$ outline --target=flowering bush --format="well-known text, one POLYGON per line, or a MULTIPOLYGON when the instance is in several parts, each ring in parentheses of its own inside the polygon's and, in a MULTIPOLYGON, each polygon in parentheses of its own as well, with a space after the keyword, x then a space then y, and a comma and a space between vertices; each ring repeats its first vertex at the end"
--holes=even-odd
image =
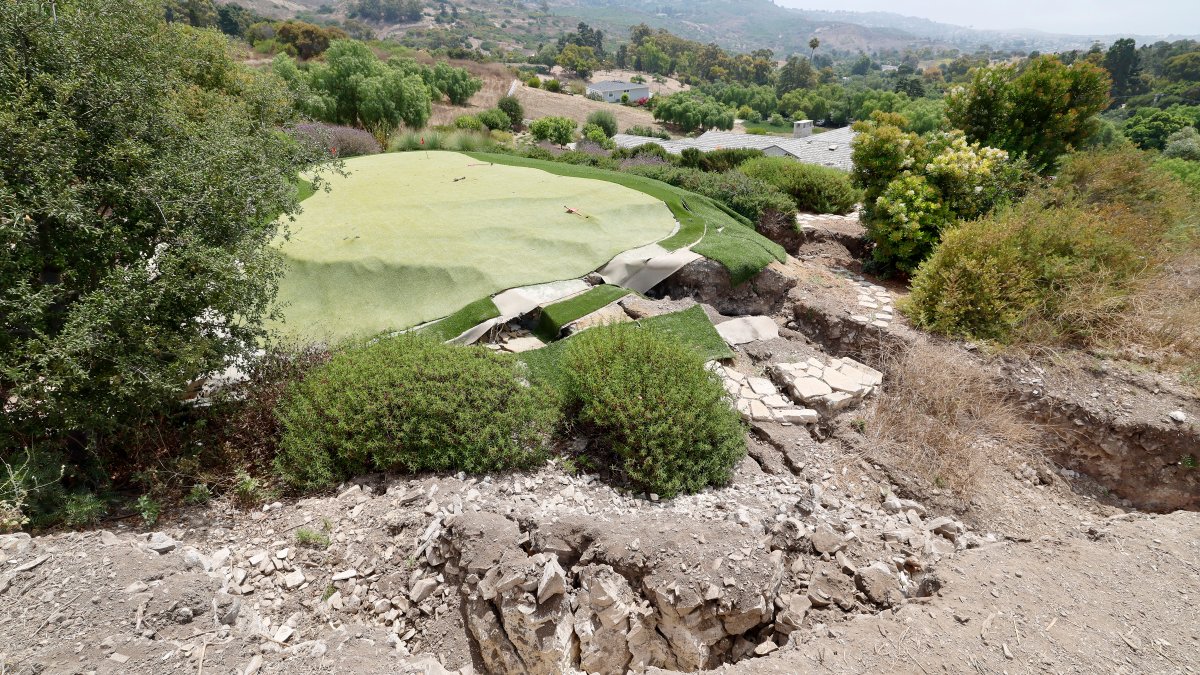
POLYGON ((905 129, 906 119, 895 114, 876 114, 871 121, 857 124, 858 135, 854 142, 854 182, 865 190, 864 217, 869 233, 875 242, 874 259, 880 265, 911 274, 940 241, 942 229, 959 220, 971 220, 988 214, 999 204, 1008 202, 1024 193, 1030 171, 1024 161, 1012 161, 1005 151, 968 142, 962 131, 956 130, 919 135, 905 129))

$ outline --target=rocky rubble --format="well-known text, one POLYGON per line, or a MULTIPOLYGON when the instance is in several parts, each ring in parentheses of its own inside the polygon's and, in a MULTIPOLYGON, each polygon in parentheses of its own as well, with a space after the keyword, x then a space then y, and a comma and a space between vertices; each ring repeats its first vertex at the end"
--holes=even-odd
POLYGON ((813 357, 802 363, 775 363, 770 366, 769 372, 778 384, 796 400, 828 412, 836 412, 858 404, 883 383, 882 373, 848 357, 823 360, 813 357))
POLYGON ((48 671, 121 669, 137 672, 195 671, 201 649, 214 672, 272 670, 315 673, 323 655, 371 654, 379 663, 362 672, 402 672, 427 651, 445 662, 425 658, 425 673, 477 668, 493 673, 620 672, 652 667, 690 671, 769 654, 819 627, 905 603, 942 555, 984 541, 950 519, 927 518, 920 504, 897 499, 869 466, 837 472, 820 468, 825 458, 812 456, 798 474, 765 475, 748 459, 731 486, 665 501, 612 487, 592 475, 570 476, 552 463, 536 473, 477 479, 458 476, 348 486, 339 496, 266 506, 247 517, 214 506, 198 523, 154 533, 75 533, 31 539, 21 534, 0 538, 0 639, 9 660, 42 664, 48 671), (329 545, 302 545, 294 534, 301 528, 326 535, 329 545))
POLYGON ((818 419, 816 410, 795 406, 768 378, 748 376, 728 366, 712 363, 709 367, 721 377, 726 390, 733 401, 735 407, 746 421, 774 421, 788 425, 817 423, 818 419))

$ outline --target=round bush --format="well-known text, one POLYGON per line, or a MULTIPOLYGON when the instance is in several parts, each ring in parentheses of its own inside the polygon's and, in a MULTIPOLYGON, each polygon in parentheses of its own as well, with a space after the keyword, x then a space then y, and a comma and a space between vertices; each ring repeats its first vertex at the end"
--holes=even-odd
POLYGON ((750 160, 740 166, 739 170, 749 176, 774 185, 791 195, 800 210, 816 213, 826 213, 845 214, 852 210, 861 196, 852 185, 848 174, 831 168, 808 164, 782 157, 764 157, 750 160))
POLYGON ((618 130, 617 122, 613 113, 607 110, 596 110, 589 114, 586 119, 586 124, 594 124, 602 129, 606 137, 610 138, 616 134, 618 130))
POLYGON ((521 382, 515 359, 480 348, 447 345, 421 336, 403 335, 350 346, 336 354, 329 362, 310 371, 303 380, 290 387, 276 411, 283 429, 275 469, 293 487, 304 489, 326 488, 356 474, 374 471, 407 471, 438 470, 480 472, 535 465, 544 458, 543 444, 557 422, 557 407, 546 389, 521 382))
POLYGON ((502 110, 498 108, 493 108, 480 112, 477 117, 479 121, 490 130, 496 130, 507 131, 512 128, 512 122, 507 114, 502 110))
POLYGON ((496 107, 507 115, 514 130, 523 124, 524 114, 524 110, 519 100, 514 96, 503 96, 497 102, 496 107))
POLYGON ((531 76, 526 82, 526 86, 532 88, 537 89, 541 87, 541 80, 536 76, 531 76))
POLYGON ((560 82, 556 79, 547 80, 544 84, 544 88, 548 91, 554 93, 558 93, 562 91, 562 86, 560 82))
POLYGON ((485 127, 485 123, 477 115, 464 115, 454 119, 454 126, 458 129, 479 131, 483 131, 485 127))
POLYGON ((562 358, 562 386, 567 406, 580 430, 591 435, 598 450, 593 459, 615 471, 639 489, 668 496, 699 491, 705 487, 727 482, 736 463, 746 452, 745 432, 738 414, 731 408, 719 377, 705 368, 702 357, 667 334, 633 324, 596 327, 570 339, 562 358))
POLYGON ((669 166, 636 166, 628 168, 628 172, 654 179, 703 195, 720 202, 760 227, 769 227, 778 222, 794 223, 796 215, 795 205, 789 195, 773 185, 736 171, 717 173, 706 172, 699 169, 669 166))

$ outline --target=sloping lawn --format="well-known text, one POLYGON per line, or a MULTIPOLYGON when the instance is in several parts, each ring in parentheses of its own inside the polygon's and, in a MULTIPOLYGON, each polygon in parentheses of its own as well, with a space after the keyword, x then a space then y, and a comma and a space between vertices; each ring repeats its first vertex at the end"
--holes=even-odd
POLYGON ((680 231, 659 243, 669 251, 691 245, 693 250, 722 264, 730 271, 734 284, 744 282, 775 260, 784 261, 787 255, 782 247, 757 233, 752 223, 713 200, 646 177, 583 166, 498 154, 472 152, 467 154, 479 160, 504 165, 536 168, 559 175, 607 181, 647 194, 663 201, 679 221, 680 231))
POLYGON ((449 315, 482 298, 512 287, 580 277, 602 266, 619 252, 663 239, 676 227, 674 219, 659 197, 610 181, 523 166, 486 163, 465 154, 449 152, 413 152, 365 156, 346 160, 349 177, 329 176, 331 191, 309 195, 281 247, 288 266, 278 293, 284 321, 275 325, 287 337, 303 341, 336 340, 405 328, 449 315))

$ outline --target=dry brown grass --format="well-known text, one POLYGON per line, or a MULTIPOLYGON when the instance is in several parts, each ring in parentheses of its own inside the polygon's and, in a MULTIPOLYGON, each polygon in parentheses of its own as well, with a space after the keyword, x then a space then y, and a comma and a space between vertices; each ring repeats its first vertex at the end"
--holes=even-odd
MULTIPOLYGON (((483 87, 470 100, 466 106, 456 106, 443 102, 433 104, 430 125, 449 125, 459 116, 476 113, 495 106, 496 102, 507 93, 510 86, 515 77, 506 66, 496 63, 479 63, 467 60, 451 60, 450 65, 467 69, 473 75, 483 80, 483 87)), ((418 60, 433 63, 433 59, 422 53, 417 56, 418 60)))
POLYGON ((564 116, 583 124, 589 114, 596 110, 606 110, 613 113, 617 120, 619 131, 623 133, 628 128, 636 125, 662 128, 647 109, 631 107, 590 100, 583 96, 551 93, 541 89, 531 89, 523 85, 518 88, 516 95, 524 108, 526 117, 533 119, 548 116, 564 116))
POLYGON ((1013 450, 1026 452, 1037 438, 1037 427, 1025 418, 1015 404, 1008 402, 985 370, 968 356, 935 345, 917 345, 904 352, 894 355, 887 364, 884 384, 874 405, 867 415, 865 432, 874 451, 881 454, 880 459, 935 486, 952 490, 956 495, 963 496, 976 490, 989 462, 1000 457, 1008 457, 1013 450))
POLYGON ((1200 363, 1200 245, 1192 245, 1190 249, 1168 260, 1157 273, 1139 282, 1126 299, 1126 310, 1104 336, 1106 344, 1121 345, 1132 360, 1150 360, 1162 366, 1195 366, 1200 363))

